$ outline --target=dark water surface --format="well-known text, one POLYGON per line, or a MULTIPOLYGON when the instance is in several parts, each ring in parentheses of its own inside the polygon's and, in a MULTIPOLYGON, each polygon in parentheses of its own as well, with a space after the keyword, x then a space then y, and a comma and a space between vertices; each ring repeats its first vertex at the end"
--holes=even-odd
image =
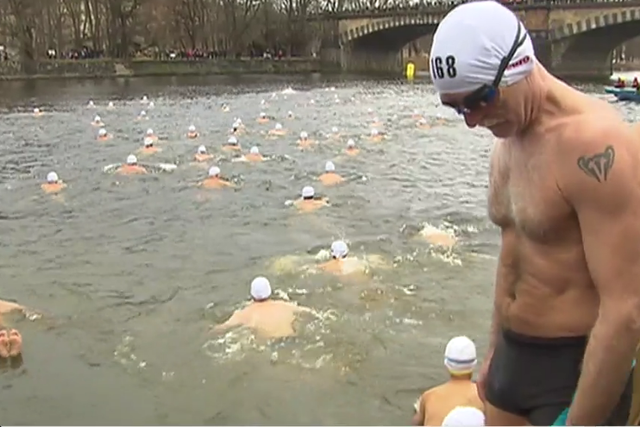
MULTIPOLYGON (((10 425, 277 424, 406 425, 412 416, 411 405, 421 390, 445 378, 441 357, 446 341, 455 334, 467 334, 477 342, 480 354, 486 343, 498 236, 486 217, 487 165, 492 139, 486 131, 468 131, 460 120, 438 105, 432 87, 425 82, 336 80, 259 77, 237 79, 181 78, 81 81, 70 80, 0 83, 0 236, 0 295, 44 312, 42 320, 16 320, 25 338, 25 363, 21 369, 0 372, 0 422, 10 425), (304 326, 296 339, 264 344, 238 331, 223 338, 208 333, 209 326, 225 318, 246 299, 251 278, 264 274, 293 300, 323 312, 326 319, 304 326), (272 273, 268 268, 273 259, 327 246, 337 237, 348 240, 354 253, 378 254, 395 263, 394 269, 378 271, 369 283, 346 285, 331 277, 272 273), (242 117, 249 133, 239 139, 245 149, 257 144, 263 153, 281 158, 260 164, 217 162, 223 172, 243 182, 237 191, 205 192, 193 186, 207 171, 188 164, 200 143, 218 154, 234 117, 242 117), (178 163, 175 172, 123 178, 103 173, 104 165, 121 162, 139 147, 148 126, 161 136, 162 152, 145 161, 178 163), (443 253, 401 231, 403 226, 417 227, 424 223, 454 231, 460 242, 451 253, 443 253), (310 215, 299 216, 284 204, 309 183, 331 199, 333 206, 310 215), (324 189, 314 179, 332 159, 340 173, 353 179, 340 187, 324 189), (42 195, 39 186, 52 169, 69 185, 61 199, 42 195), (262 110, 291 130, 288 136, 269 141, 259 133, 274 126, 254 122, 262 110), (377 145, 366 139, 374 115, 382 121, 390 139, 377 145), (98 113, 115 139, 97 144, 91 119, 98 113), (300 152, 294 143, 302 130, 323 143, 310 152, 300 152), (431 122, 445 120, 428 131, 417 129, 411 115, 416 108, 431 122), (144 93, 155 103, 146 122, 135 121, 144 93), (341 154, 350 136, 361 146, 361 155, 352 159, 341 154), (183 136, 191 123, 197 126, 202 136, 194 141, 183 136), (325 135, 336 125, 342 134, 339 142, 328 141, 325 135), (47 114, 36 119, 29 113, 37 105, 47 114), (228 114, 220 110, 223 101, 232 107, 228 114), (89 98, 97 104, 95 110, 85 108, 89 98), (118 107, 110 112, 105 107, 110 100, 118 107), (286 120, 288 110, 295 112, 296 120, 286 120), (290 85, 297 93, 282 93, 290 85)), ((626 105, 626 114, 631 120, 637 109, 626 105)))

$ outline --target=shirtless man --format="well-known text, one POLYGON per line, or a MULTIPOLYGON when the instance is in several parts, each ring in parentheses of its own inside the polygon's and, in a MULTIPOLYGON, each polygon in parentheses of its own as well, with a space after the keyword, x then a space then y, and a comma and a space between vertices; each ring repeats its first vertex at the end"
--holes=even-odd
POLYGON ((634 355, 640 332, 640 141, 614 108, 607 103, 577 91, 550 75, 536 59, 533 46, 524 26, 513 13, 496 1, 468 2, 453 9, 437 27, 430 56, 432 80, 443 104, 460 113, 469 128, 485 127, 501 140, 495 143, 490 163, 488 211, 491 221, 501 228, 501 246, 495 284, 494 310, 489 350, 478 376, 478 392, 485 401, 486 425, 552 425, 621 425, 626 423, 629 412, 634 355))
POLYGON ((465 336, 459 336, 451 339, 445 348, 444 363, 450 375, 449 381, 425 391, 421 396, 418 402, 418 408, 413 418, 413 426, 440 426, 451 411, 460 406, 467 407, 472 407, 482 411, 484 406, 478 395, 476 385, 472 380, 473 370, 477 363, 475 343, 465 336))
POLYGON ((264 277, 257 277, 251 282, 250 294, 252 298, 252 302, 247 306, 237 311, 225 322, 216 326, 214 330, 220 332, 225 331, 233 327, 243 326, 252 329, 260 336, 264 338, 280 338, 295 335, 293 324, 298 314, 303 313, 313 313, 312 309, 296 305, 290 302, 270 299, 272 292, 269 281, 264 277))

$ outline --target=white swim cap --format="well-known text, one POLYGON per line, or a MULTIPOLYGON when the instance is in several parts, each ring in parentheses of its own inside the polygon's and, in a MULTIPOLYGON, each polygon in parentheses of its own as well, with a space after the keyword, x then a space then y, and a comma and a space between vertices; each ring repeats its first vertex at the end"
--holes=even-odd
POLYGON ((450 411, 449 414, 443 419, 442 426, 485 426, 485 417, 482 411, 474 407, 459 406, 450 411))
POLYGON ((148 130, 147 128, 146 135, 151 136, 154 134, 153 129, 149 128, 148 130))
POLYGON ((435 32, 430 55, 431 60, 430 71, 434 86, 439 93, 460 93, 473 91, 485 84, 491 84, 495 78, 503 58, 507 56, 514 44, 520 26, 520 39, 525 41, 516 51, 501 81, 502 85, 508 86, 528 76, 534 67, 535 55, 531 39, 524 26, 513 12, 498 2, 486 0, 466 3, 455 7, 442 21, 435 32))
POLYGON ((313 187, 309 186, 305 186, 302 190, 301 194, 303 198, 313 198, 315 195, 315 191, 313 187))
POLYGON ((424 118, 422 118, 418 120, 418 123, 421 124, 426 124, 427 122, 428 121, 424 118))
POLYGON ((155 104, 152 100, 149 104, 149 107, 152 108, 156 105, 155 104))
POLYGON ((252 146, 250 150, 250 154, 259 154, 259 148, 256 146, 252 146))
POLYGON ((347 143, 347 146, 350 147, 350 148, 355 147, 355 141, 353 139, 349 139, 347 143))
POLYGON ((107 135, 107 130, 104 128, 100 128, 98 132, 98 135, 102 137, 107 135))
POLYGON ((101 121, 101 117, 98 115, 97 114, 94 118, 94 122, 96 122, 96 123, 101 121))
POLYGON ((304 131, 303 130, 300 134, 300 138, 303 139, 309 138, 308 137, 308 133, 304 131))
MULTIPOLYGON (((266 113, 262 112, 260 114, 260 118, 264 118, 266 117, 266 113)), ((262 102, 264 103, 264 99, 262 102)))
POLYGON ((325 165, 325 172, 334 172, 335 170, 335 166, 333 162, 331 161, 327 161, 325 165))
POLYGON ((205 154, 207 151, 205 146, 204 145, 200 145, 197 150, 198 153, 201 154, 205 154))
POLYGON ((230 136, 227 142, 228 144, 233 145, 237 145, 238 143, 238 141, 236 137, 234 136, 230 136))
POLYGON ((331 131, 333 132, 331 133, 336 133, 338 132, 338 128, 334 126, 335 127, 332 127, 331 131))
POLYGON ((338 241, 334 241, 331 246, 331 255, 336 258, 344 258, 348 254, 349 250, 348 246, 344 241, 340 240, 338 241))
POLYGON ((59 181, 59 178, 56 172, 49 172, 46 178, 47 182, 51 184, 56 183, 59 181))
POLYGON ((147 100, 148 99, 146 95, 144 95, 142 99, 145 100, 147 100))
POLYGON ((448 343, 445 349, 444 360, 445 365, 452 374, 464 374, 471 373, 477 362, 476 347, 472 340, 465 336, 458 336, 451 339, 448 343))
POLYGON ((144 140, 144 145, 145 147, 149 147, 153 145, 154 143, 153 139, 148 137, 145 137, 144 140))
POLYGON ((142 110, 140 113, 140 116, 146 116, 146 111, 142 110))
POLYGON ((211 166, 208 172, 208 174, 210 177, 214 177, 219 176, 221 172, 220 168, 216 166, 211 166))
POLYGON ((275 124, 275 129, 277 130, 281 130, 282 128, 282 124, 278 123, 275 124))
POLYGON ((188 129, 189 132, 194 132, 196 131, 196 127, 194 125, 190 125, 188 129))
POLYGON ((133 165, 137 164, 137 159, 135 155, 131 154, 127 157, 126 162, 129 165, 133 165))
POLYGON ((375 129, 375 128, 371 130, 371 135, 373 136, 377 136, 379 133, 378 129, 375 129))
POLYGON ((113 107, 114 105, 114 103, 110 101, 108 105, 109 107, 113 107))
POLYGON ((253 299, 259 301, 267 299, 270 297, 272 292, 269 280, 264 277, 260 276, 254 279, 251 283, 250 294, 253 299))
POLYGON ((39 108, 35 108, 34 107, 33 112, 37 114, 38 112, 39 114, 40 110, 39 108))
POLYGON ((288 111, 288 115, 289 117, 293 116, 293 112, 292 111, 288 111))
POLYGON ((94 104, 93 100, 89 100, 88 104, 90 105, 94 105, 94 104))

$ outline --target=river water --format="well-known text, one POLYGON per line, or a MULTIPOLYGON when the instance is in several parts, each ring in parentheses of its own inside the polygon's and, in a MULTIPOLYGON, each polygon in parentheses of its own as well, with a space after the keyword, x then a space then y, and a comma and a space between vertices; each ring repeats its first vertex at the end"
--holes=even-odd
MULTIPOLYGON (((1 233, 0 258, 1 298, 14 300, 41 312, 44 317, 34 321, 15 319, 25 339, 23 367, 0 372, 0 413, 3 424, 76 425, 212 424, 279 425, 407 425, 412 414, 412 404, 419 393, 447 377, 442 365, 443 347, 451 336, 464 333, 476 341, 481 355, 486 343, 498 241, 497 230, 488 223, 486 212, 487 164, 493 138, 484 130, 468 131, 459 119, 440 106, 428 82, 276 77, 231 79, 213 78, 12 82, 0 84, 1 233), (323 318, 301 326, 298 338, 264 344, 237 330, 223 337, 209 333, 209 326, 221 321, 246 301, 251 278, 263 274, 292 300, 324 313, 323 318), (339 237, 348 240, 355 254, 377 254, 393 263, 393 268, 374 271, 370 281, 344 285, 334 277, 271 271, 272 260, 281 256, 313 254, 339 237), (249 133, 239 138, 244 148, 257 145, 275 160, 253 165, 220 161, 221 170, 243 184, 235 191, 203 191, 193 186, 207 171, 188 164, 200 143, 218 154, 234 117, 242 117, 249 133), (141 146, 143 134, 149 126, 160 135, 163 151, 147 161, 177 163, 176 171, 126 179, 102 172, 105 165, 120 162, 141 146), (298 215, 284 202, 295 197, 303 186, 313 184, 331 199, 332 206, 309 215, 298 215), (459 241, 452 251, 436 249, 402 229, 415 229, 424 224, 454 232, 459 241), (315 178, 332 159, 339 173, 350 178, 344 185, 323 190, 315 178), (254 122, 261 110, 274 117, 290 131, 288 136, 269 141, 260 133, 274 126, 254 122), (62 197, 44 196, 39 187, 51 169, 69 184, 62 197), (97 112, 115 139, 97 144, 91 121, 97 112), (377 144, 366 140, 374 115, 380 119, 389 139, 377 144), (321 143, 312 151, 298 151, 294 141, 301 130, 321 143), (135 121, 143 94, 155 103, 147 121, 135 121), (355 138, 362 151, 356 158, 342 155, 347 138, 355 138), (411 115, 416 108, 434 125, 430 130, 418 129, 411 115), (187 140, 184 135, 191 123, 202 133, 198 140, 187 140), (333 125, 341 131, 339 142, 326 139, 333 125), (37 105, 47 114, 36 119, 30 112, 37 105), (219 108, 225 101, 232 109, 227 114, 219 108), (89 99, 94 99, 96 110, 85 108, 89 99), (117 106, 112 112, 104 108, 110 100, 117 106), (289 109, 297 118, 286 119, 289 109)), ((620 107, 631 120, 638 109, 627 105, 620 107)))

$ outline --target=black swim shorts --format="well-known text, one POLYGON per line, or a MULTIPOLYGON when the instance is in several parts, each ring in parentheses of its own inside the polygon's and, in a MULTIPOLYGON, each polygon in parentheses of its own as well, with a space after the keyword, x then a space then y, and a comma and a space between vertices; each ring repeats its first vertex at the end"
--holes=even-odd
MULTIPOLYGON (((489 403, 499 409, 526 418, 531 425, 551 426, 561 413, 570 406, 575 392, 580 374, 580 370, 587 343, 587 337, 550 338, 536 338, 505 330, 497 343, 487 375, 485 394, 489 403)), ((631 406, 633 370, 630 370, 629 378, 620 401, 604 425, 626 425, 631 406)))

